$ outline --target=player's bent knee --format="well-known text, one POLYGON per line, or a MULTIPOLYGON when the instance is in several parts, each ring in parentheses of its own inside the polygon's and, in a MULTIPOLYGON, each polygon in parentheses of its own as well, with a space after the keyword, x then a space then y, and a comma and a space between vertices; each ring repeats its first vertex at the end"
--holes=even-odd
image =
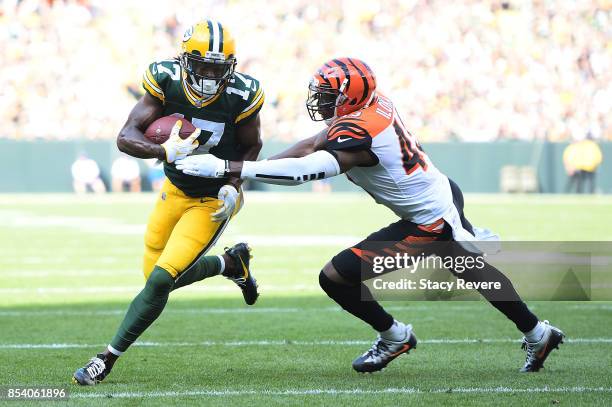
POLYGON ((327 276, 322 269, 319 275, 319 284, 320 286, 326 294, 332 298, 333 286, 337 286, 337 283, 335 283, 327 277, 327 276))
POLYGON ((333 282, 344 285, 353 285, 341 275, 338 272, 333 265, 331 261, 324 266, 321 272, 320 277, 320 283, 321 281, 321 275, 323 275, 333 282))
POLYGON ((337 302, 346 295, 346 292, 351 290, 354 288, 345 284, 339 283, 330 279, 323 269, 319 275, 319 282, 320 286, 327 295, 332 299, 337 302))
POLYGON ((154 269, 156 268, 160 268, 164 270, 169 274, 175 279, 177 278, 180 273, 184 271, 182 266, 175 266, 173 265, 177 263, 176 262, 163 259, 160 259, 155 265, 154 269))
POLYGON ((146 283, 145 288, 149 290, 153 293, 159 295, 163 295, 169 293, 172 289, 174 285, 174 279, 170 273, 164 269, 156 265, 153 270, 146 283))

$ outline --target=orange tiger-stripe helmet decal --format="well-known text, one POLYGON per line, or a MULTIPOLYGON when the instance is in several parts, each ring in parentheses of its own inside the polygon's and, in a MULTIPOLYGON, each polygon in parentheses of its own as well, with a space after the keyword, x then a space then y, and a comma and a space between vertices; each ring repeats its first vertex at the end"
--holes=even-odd
POLYGON ((376 79, 374 73, 364 61, 356 58, 335 58, 324 63, 316 72, 310 85, 311 96, 307 102, 307 107, 312 118, 316 121, 315 114, 320 113, 324 120, 333 117, 340 117, 358 110, 370 104, 375 94, 376 86, 376 79), (337 96, 335 102, 330 106, 329 96, 335 92, 337 96), (330 107, 334 108, 333 114, 330 113, 330 107), (327 99, 321 96, 328 95, 327 99), (325 103, 320 102, 325 99, 325 103))

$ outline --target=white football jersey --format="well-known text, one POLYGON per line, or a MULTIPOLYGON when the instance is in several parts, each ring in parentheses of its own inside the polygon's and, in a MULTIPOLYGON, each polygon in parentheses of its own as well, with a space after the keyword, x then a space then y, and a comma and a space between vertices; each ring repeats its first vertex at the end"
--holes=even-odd
POLYGON ((431 225, 435 231, 443 228, 445 223, 451 226, 454 240, 460 242, 463 247, 472 252, 497 252, 499 247, 490 243, 499 241, 499 236, 489 230, 473 226, 470 232, 463 227, 458 209, 454 205, 449 179, 436 168, 413 136, 409 133, 392 103, 389 99, 379 94, 370 106, 335 120, 328 129, 326 150, 330 151, 363 149, 370 151, 378 163, 367 167, 354 167, 345 173, 348 179, 369 193, 377 203, 385 205, 401 218, 420 225, 431 225), (482 246, 479 241, 487 241, 482 246), (445 222, 439 222, 442 218, 445 222))
POLYGON ((448 178, 437 169, 412 135, 408 132, 395 108, 389 99, 380 94, 369 107, 342 117, 333 122, 328 131, 328 150, 369 149, 378 161, 376 165, 368 167, 354 167, 345 173, 348 179, 368 192, 376 202, 389 208, 401 218, 422 225, 431 224, 446 216, 454 209, 453 198, 448 178))

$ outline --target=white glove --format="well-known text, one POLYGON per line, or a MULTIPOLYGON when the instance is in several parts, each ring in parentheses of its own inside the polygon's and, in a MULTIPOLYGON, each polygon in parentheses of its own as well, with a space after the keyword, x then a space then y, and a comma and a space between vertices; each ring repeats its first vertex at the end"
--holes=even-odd
POLYGON ((178 119, 171 131, 170 137, 166 142, 162 144, 166 154, 166 161, 170 163, 186 157, 194 151, 199 146, 199 142, 196 140, 200 134, 201 129, 197 128, 193 133, 184 140, 180 138, 179 133, 182 126, 182 121, 178 119))
POLYGON ((176 161, 176 168, 188 175, 211 178, 221 178, 227 175, 226 172, 228 161, 220 159, 210 154, 203 154, 201 155, 189 156, 176 161))
POLYGON ((235 187, 230 184, 225 185, 219 190, 218 197, 219 200, 223 201, 223 204, 220 209, 211 215, 211 220, 215 222, 220 222, 230 217, 233 213, 235 209, 239 193, 235 187))

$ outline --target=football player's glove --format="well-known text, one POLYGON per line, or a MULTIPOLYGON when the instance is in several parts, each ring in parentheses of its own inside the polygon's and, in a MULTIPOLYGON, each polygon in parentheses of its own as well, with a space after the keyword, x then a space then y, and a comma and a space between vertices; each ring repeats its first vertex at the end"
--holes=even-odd
POLYGON ((201 129, 197 128, 191 135, 184 139, 182 139, 179 135, 182 124, 182 120, 177 120, 171 131, 171 133, 167 141, 162 144, 166 154, 166 161, 170 163, 186 157, 194 151, 199 145, 199 143, 196 139, 200 136, 201 129))
POLYGON ((222 206, 216 212, 211 215, 211 220, 215 222, 220 222, 230 217, 233 213, 235 209, 239 194, 238 190, 232 185, 228 184, 220 188, 218 195, 218 199, 222 201, 222 206))
POLYGON ((176 168, 188 175, 211 178, 220 178, 226 176, 229 171, 229 162, 218 158, 210 154, 203 154, 194 156, 184 157, 176 162, 176 168))

